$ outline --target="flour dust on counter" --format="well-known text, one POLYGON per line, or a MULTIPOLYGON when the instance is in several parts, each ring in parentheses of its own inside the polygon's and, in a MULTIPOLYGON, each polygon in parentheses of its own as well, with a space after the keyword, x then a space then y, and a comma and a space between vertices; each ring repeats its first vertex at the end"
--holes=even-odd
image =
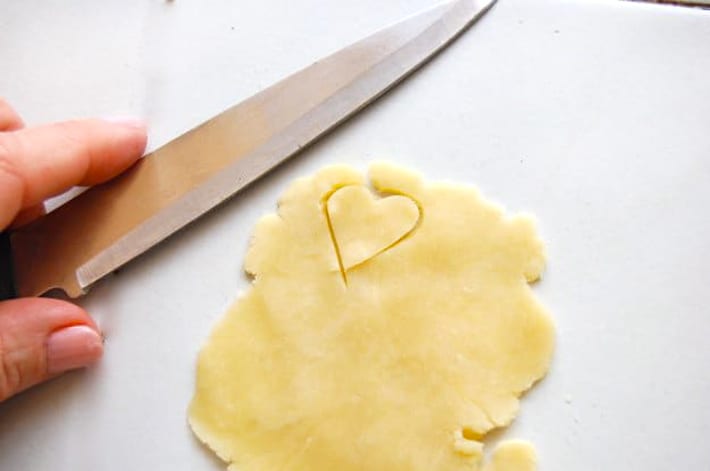
POLYGON ((264 216, 257 224, 244 266, 253 279, 250 289, 238 298, 214 329, 199 355, 195 392, 189 408, 189 421, 195 434, 235 471, 310 470, 430 471, 434 470, 535 471, 537 457, 531 444, 518 440, 501 442, 485 459, 484 436, 491 430, 509 425, 518 412, 520 396, 547 372, 553 351, 554 329, 550 317, 528 285, 539 278, 545 262, 543 245, 536 231, 534 219, 526 215, 510 215, 484 199, 475 188, 444 183, 428 183, 410 171, 385 163, 376 163, 366 176, 347 166, 332 166, 294 182, 280 200, 277 213, 264 216))

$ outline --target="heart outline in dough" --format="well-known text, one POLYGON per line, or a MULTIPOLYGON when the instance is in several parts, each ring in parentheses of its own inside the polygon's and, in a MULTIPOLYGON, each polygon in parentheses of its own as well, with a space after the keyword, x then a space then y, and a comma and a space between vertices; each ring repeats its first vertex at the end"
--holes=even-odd
POLYGON ((386 189, 378 189, 377 193, 372 191, 364 185, 356 184, 345 184, 334 187, 321 198, 322 209, 325 217, 330 238, 336 257, 339 271, 344 284, 348 285, 347 272, 368 262, 380 255, 390 250, 408 238, 418 229, 422 222, 423 216, 423 209, 421 203, 415 198, 398 190, 386 189), (387 204, 385 203, 390 197, 398 196, 406 198, 412 202, 415 206, 417 211, 417 216, 409 228, 403 231, 393 240, 373 251, 373 253, 352 264, 346 265, 342 251, 341 245, 336 234, 336 230, 329 206, 330 200, 340 191, 352 187, 359 188, 365 188, 372 201, 372 205, 387 204))

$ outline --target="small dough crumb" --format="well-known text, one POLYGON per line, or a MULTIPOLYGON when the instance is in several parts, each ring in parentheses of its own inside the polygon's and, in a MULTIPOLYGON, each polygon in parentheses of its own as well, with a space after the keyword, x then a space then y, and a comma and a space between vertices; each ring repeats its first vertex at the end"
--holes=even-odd
POLYGON ((508 425, 517 413, 520 396, 546 373, 553 353, 554 328, 546 309, 538 302, 528 284, 540 277, 544 264, 544 250, 531 216, 505 214, 502 209, 486 201, 475 188, 438 183, 424 183, 418 175, 388 164, 374 164, 369 171, 369 185, 363 175, 350 167, 334 166, 294 182, 279 202, 278 213, 265 216, 257 224, 244 266, 253 277, 251 288, 234 303, 213 331, 199 355, 195 393, 189 408, 189 420, 195 434, 236 471, 361 471, 534 471, 535 451, 525 442, 503 442, 484 465, 484 437, 490 430, 508 425))
POLYGON ((536 462, 537 461, 535 449, 529 442, 517 440, 508 440, 500 443, 494 450, 490 461, 484 466, 483 471, 534 471, 537 469, 536 462))

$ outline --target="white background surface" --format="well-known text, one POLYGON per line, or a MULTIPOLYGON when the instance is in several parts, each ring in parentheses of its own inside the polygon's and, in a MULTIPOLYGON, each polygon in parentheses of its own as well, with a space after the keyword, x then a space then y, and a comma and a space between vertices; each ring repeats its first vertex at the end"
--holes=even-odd
MULTIPOLYGON (((193 387, 195 357, 212 325, 247 282, 240 269, 251 229, 258 216, 270 211, 289 181, 329 163, 349 162, 363 169, 370 160, 385 158, 418 169, 429 177, 477 184, 487 196, 513 210, 535 212, 548 245, 549 267, 535 291, 554 315, 558 328, 558 347, 550 375, 524 399, 519 419, 503 437, 532 439, 539 451, 542 471, 710 469, 710 341, 710 210, 710 12, 664 6, 584 0, 501 0, 494 10, 430 65, 343 128, 171 240, 98 285, 81 303, 94 314, 107 335, 106 356, 99 367, 62 378, 0 405, 0 470, 218 470, 224 467, 194 440, 184 418, 193 387)), ((380 27, 432 4, 431 0, 156 1, 0 1, 0 92, 32 123, 93 115, 135 114, 149 121, 151 149, 290 73, 380 27)))

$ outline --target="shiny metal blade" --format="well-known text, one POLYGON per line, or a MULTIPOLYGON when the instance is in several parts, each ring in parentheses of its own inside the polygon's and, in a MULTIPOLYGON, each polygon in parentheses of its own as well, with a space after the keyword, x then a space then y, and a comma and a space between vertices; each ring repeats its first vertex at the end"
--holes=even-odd
POLYGON ((12 239, 16 289, 19 295, 36 295, 58 287, 74 298, 82 294, 90 285, 210 210, 386 92, 446 45, 490 8, 496 0, 457 0, 436 7, 379 32, 312 65, 224 112, 148 155, 126 173, 108 183, 92 188, 45 217, 13 234, 12 239))

